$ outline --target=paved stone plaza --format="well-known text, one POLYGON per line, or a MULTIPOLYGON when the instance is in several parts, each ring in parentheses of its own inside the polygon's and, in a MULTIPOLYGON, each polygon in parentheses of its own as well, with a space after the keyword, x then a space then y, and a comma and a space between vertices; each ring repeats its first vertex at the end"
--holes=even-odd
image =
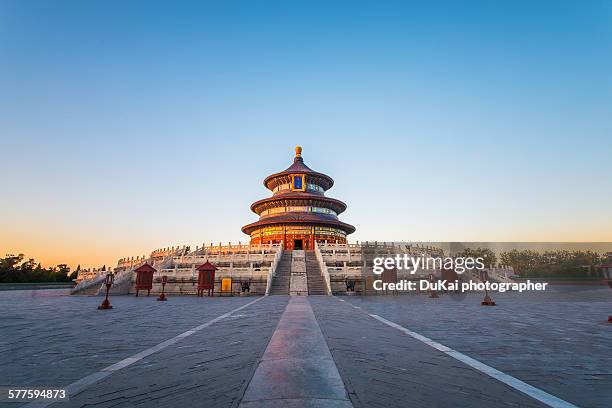
MULTIPOLYGON (((52 407, 186 407, 333 406, 378 407, 486 406, 541 407, 545 404, 440 351, 380 320, 385 319, 440 343, 571 404, 588 407, 612 407, 612 325, 605 320, 612 311, 612 292, 609 288, 556 286, 545 293, 493 294, 498 307, 480 307, 481 295, 443 295, 437 300, 418 295, 351 297, 311 296, 227 297, 223 298, 171 297, 168 302, 157 302, 154 297, 112 296, 113 310, 96 311, 101 297, 68 296, 66 290, 12 291, 0 292, 0 385, 15 387, 67 387, 79 390, 68 402, 54 403, 52 407)), ((26 404, 1 402, 2 406, 22 406, 26 404)))

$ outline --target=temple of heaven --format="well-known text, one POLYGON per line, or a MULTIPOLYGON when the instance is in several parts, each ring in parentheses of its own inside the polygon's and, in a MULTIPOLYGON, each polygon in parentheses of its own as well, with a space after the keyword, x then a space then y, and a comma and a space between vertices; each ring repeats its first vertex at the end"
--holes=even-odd
POLYGON ((309 250, 313 249, 315 240, 320 241, 347 243, 347 235, 356 231, 354 226, 339 221, 338 215, 346 210, 346 204, 336 199, 325 197, 325 192, 333 186, 333 179, 327 175, 313 171, 305 165, 301 154, 302 148, 298 145, 295 150, 296 154, 292 165, 284 171, 268 176, 263 183, 273 193, 272 197, 257 201, 251 205, 251 210, 260 217, 258 221, 247 225, 242 228, 243 232, 251 237, 252 245, 283 242, 283 249, 288 250, 298 249, 309 250))

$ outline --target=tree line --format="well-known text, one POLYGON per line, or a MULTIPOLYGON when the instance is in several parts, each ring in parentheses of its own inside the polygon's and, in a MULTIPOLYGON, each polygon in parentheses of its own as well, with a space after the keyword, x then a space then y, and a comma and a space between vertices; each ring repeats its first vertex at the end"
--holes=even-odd
POLYGON ((60 264, 54 267, 43 268, 40 263, 31 258, 24 261, 24 254, 17 255, 7 254, 4 258, 0 258, 0 283, 27 283, 50 282, 69 282, 77 276, 80 266, 70 274, 70 268, 65 264, 60 264))
POLYGON ((607 252, 602 254, 588 250, 584 251, 552 250, 546 251, 542 253, 531 250, 518 250, 514 249, 500 254, 500 263, 512 266, 518 275, 526 277, 597 277, 592 267, 598 265, 612 263, 612 252, 607 252))
POLYGON ((515 249, 502 252, 497 255, 488 248, 479 248, 475 249, 467 248, 461 252, 459 256, 470 256, 474 257, 483 256, 487 267, 497 264, 512 266, 516 274, 523 277, 543 278, 548 277, 568 277, 577 278, 598 277, 592 267, 603 264, 612 264, 612 252, 600 253, 588 250, 578 250, 574 251, 564 250, 550 250, 542 252, 531 250, 519 250, 515 249))

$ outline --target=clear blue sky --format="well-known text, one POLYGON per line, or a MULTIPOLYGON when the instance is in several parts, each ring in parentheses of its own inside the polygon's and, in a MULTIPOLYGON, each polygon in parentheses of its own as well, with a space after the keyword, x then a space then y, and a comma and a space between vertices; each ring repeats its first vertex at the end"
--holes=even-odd
POLYGON ((165 245, 246 240, 239 227, 257 219, 248 209, 251 202, 269 195, 261 183, 264 177, 289 166, 296 143, 303 146, 306 163, 337 180, 329 195, 347 202, 349 210, 340 218, 358 227, 351 240, 553 240, 612 240, 612 1, 475 2, 287 2, 17 1, 0 0, 0 185, 0 251, 21 252, 49 263, 109 264, 122 256, 140 255, 165 245))

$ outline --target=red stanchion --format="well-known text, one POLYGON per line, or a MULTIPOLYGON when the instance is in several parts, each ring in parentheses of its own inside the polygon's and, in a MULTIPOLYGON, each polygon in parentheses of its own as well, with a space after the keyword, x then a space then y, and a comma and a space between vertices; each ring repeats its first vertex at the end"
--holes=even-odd
MULTIPOLYGON (((429 298, 439 298, 438 292, 432 289, 429 289, 429 298)), ((430 273, 429 278, 430 283, 433 283, 434 281, 434 275, 430 273)))
POLYGON ((160 301, 167 301, 167 297, 165 295, 165 286, 167 282, 167 276, 165 275, 163 275, 161 279, 162 289, 162 291, 160 295, 157 300, 160 301))
MULTIPOLYGON (((606 279, 608 280, 603 280, 607 282, 608 286, 612 289, 612 279, 606 279)), ((608 323, 612 323, 612 315, 609 315, 608 318, 608 323)))
POLYGON ((496 306, 496 304, 487 293, 486 293, 484 298, 480 305, 487 306, 496 306))
POLYGON ((106 276, 105 281, 106 289, 106 293, 105 298, 101 305, 97 307, 100 310, 112 309, 112 305, 110 303, 108 298, 109 292, 109 290, 112 285, 114 280, 114 276, 112 272, 109 272, 106 276))
POLYGON ((481 305, 486 306, 496 306, 496 304, 488 294, 488 290, 486 286, 486 282, 488 282, 488 272, 484 269, 481 273, 481 279, 485 284, 485 296, 482 302, 481 301, 481 305))

